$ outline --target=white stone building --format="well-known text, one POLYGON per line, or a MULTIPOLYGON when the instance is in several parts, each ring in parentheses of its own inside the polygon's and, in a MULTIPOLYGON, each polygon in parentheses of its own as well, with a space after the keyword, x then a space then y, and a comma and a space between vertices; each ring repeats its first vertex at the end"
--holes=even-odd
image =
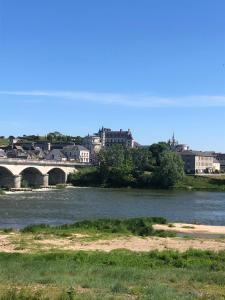
POLYGON ((220 173, 221 169, 221 166, 219 161, 215 158, 213 160, 213 172, 216 173, 220 173))
POLYGON ((97 136, 99 136, 101 140, 102 147, 103 147, 107 148, 117 144, 117 145, 121 145, 127 148, 134 148, 135 144, 135 142, 132 136, 130 129, 129 129, 126 131, 125 131, 121 129, 118 131, 114 131, 110 129, 102 127, 97 134, 97 136))
POLYGON ((83 163, 89 163, 90 161, 90 151, 86 148, 82 146, 78 145, 73 145, 71 146, 67 146, 62 149, 62 151, 67 158, 67 159, 71 161, 75 161, 83 163))
POLYGON ((187 150, 189 151, 184 151, 180 152, 180 154, 184 163, 184 168, 186 173, 189 174, 198 174, 211 173, 215 172, 214 159, 213 155, 208 152, 197 151, 187 150))
POLYGON ((90 162, 94 163, 96 160, 96 155, 98 154, 102 147, 101 138, 99 136, 95 135, 89 135, 85 137, 83 141, 84 146, 89 150, 90 156, 90 162))

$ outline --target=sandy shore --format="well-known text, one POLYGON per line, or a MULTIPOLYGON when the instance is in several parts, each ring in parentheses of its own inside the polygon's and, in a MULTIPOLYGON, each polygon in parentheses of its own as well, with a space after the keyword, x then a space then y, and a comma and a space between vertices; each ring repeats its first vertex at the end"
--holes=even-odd
POLYGON ((107 252, 118 249, 126 249, 131 251, 135 251, 146 252, 156 250, 160 251, 167 250, 175 250, 181 252, 187 251, 189 249, 207 250, 216 251, 225 251, 225 240, 205 239, 191 239, 175 238, 147 237, 143 238, 134 236, 128 237, 123 237, 110 240, 102 240, 87 242, 83 242, 78 239, 51 237, 40 240, 35 241, 29 246, 21 248, 15 245, 11 241, 11 237, 4 235, 6 236, 0 236, 0 252, 6 252, 10 253, 15 252, 20 252, 25 253, 39 251, 61 250, 80 251, 78 250, 89 251, 103 251, 107 252))
POLYGON ((174 223, 172 228, 171 225, 154 225, 155 229, 169 230, 180 233, 199 234, 207 235, 207 238, 196 238, 168 237, 164 238, 160 237, 147 237, 127 236, 110 239, 101 239, 93 241, 84 240, 89 236, 80 234, 75 234, 69 237, 63 237, 40 235, 40 239, 35 239, 28 235, 26 246, 22 248, 15 244, 15 240, 26 239, 27 235, 22 235, 18 232, 7 234, 0 234, 0 252, 25 252, 57 250, 65 250, 76 251, 80 250, 87 251, 104 251, 108 252, 117 249, 125 249, 133 251, 148 251, 157 250, 161 251, 166 250, 175 250, 181 252, 183 252, 191 248, 200 250, 225 251, 225 226, 216 226, 202 225, 188 224, 174 223), (216 234, 218 237, 214 238, 216 234))
POLYGON ((185 234, 191 234, 195 236, 202 236, 206 235, 210 237, 210 235, 214 236, 215 235, 224 235, 225 237, 225 226, 202 225, 193 224, 181 223, 180 223, 173 223, 169 224, 165 224, 167 225, 161 224, 154 225, 154 228, 160 230, 172 231, 175 232, 185 234))
POLYGON ((87 242, 87 243, 68 240, 41 240, 38 244, 43 246, 42 250, 56 249, 71 250, 76 251, 80 250, 93 251, 103 251, 107 252, 118 249, 127 249, 127 250, 144 252, 156 250, 160 251, 167 250, 174 250, 182 252, 186 251, 191 248, 193 249, 204 250, 218 251, 225 250, 225 241, 207 240, 194 240, 196 239, 190 240, 179 238, 171 238, 149 237, 144 238, 136 237, 132 236, 132 237, 114 239, 112 240, 103 240, 92 242, 87 242))

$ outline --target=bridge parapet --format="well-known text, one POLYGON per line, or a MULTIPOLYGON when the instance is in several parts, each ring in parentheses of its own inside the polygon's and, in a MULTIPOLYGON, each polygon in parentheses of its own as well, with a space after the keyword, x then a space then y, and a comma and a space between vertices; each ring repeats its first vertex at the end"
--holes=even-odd
POLYGON ((1 158, 0 161, 0 166, 1 164, 24 165, 38 165, 51 166, 55 166, 78 167, 82 167, 91 166, 91 164, 89 163, 84 163, 68 161, 59 161, 45 160, 41 160, 27 159, 25 160, 13 158, 1 158))

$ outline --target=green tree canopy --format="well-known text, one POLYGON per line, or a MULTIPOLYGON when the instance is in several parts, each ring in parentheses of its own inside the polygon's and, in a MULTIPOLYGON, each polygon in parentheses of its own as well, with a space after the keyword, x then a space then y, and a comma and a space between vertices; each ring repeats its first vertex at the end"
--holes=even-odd
POLYGON ((160 165, 161 155, 166 152, 170 151, 170 147, 169 147, 168 143, 164 142, 158 142, 160 143, 155 143, 150 146, 149 150, 151 151, 152 155, 152 156, 155 161, 156 166, 159 166, 160 165))
POLYGON ((166 188, 172 187, 181 180, 182 180, 184 175, 184 171, 183 162, 181 158, 177 153, 173 152, 166 152, 161 155, 160 164, 159 168, 156 170, 154 176, 153 174, 153 179, 154 183, 161 187, 166 188))

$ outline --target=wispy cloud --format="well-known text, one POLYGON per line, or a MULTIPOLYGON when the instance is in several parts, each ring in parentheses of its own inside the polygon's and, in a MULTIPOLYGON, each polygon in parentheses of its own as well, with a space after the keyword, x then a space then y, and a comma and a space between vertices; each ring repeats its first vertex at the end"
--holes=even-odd
POLYGON ((194 95, 177 97, 166 97, 154 96, 146 94, 134 94, 112 93, 103 93, 72 91, 49 91, 33 90, 31 91, 0 91, 0 95, 10 96, 25 97, 25 101, 30 103, 34 102, 41 102, 48 98, 62 102, 70 101, 77 102, 90 102, 108 105, 116 105, 140 108, 147 108, 180 107, 225 107, 225 95, 194 95))

